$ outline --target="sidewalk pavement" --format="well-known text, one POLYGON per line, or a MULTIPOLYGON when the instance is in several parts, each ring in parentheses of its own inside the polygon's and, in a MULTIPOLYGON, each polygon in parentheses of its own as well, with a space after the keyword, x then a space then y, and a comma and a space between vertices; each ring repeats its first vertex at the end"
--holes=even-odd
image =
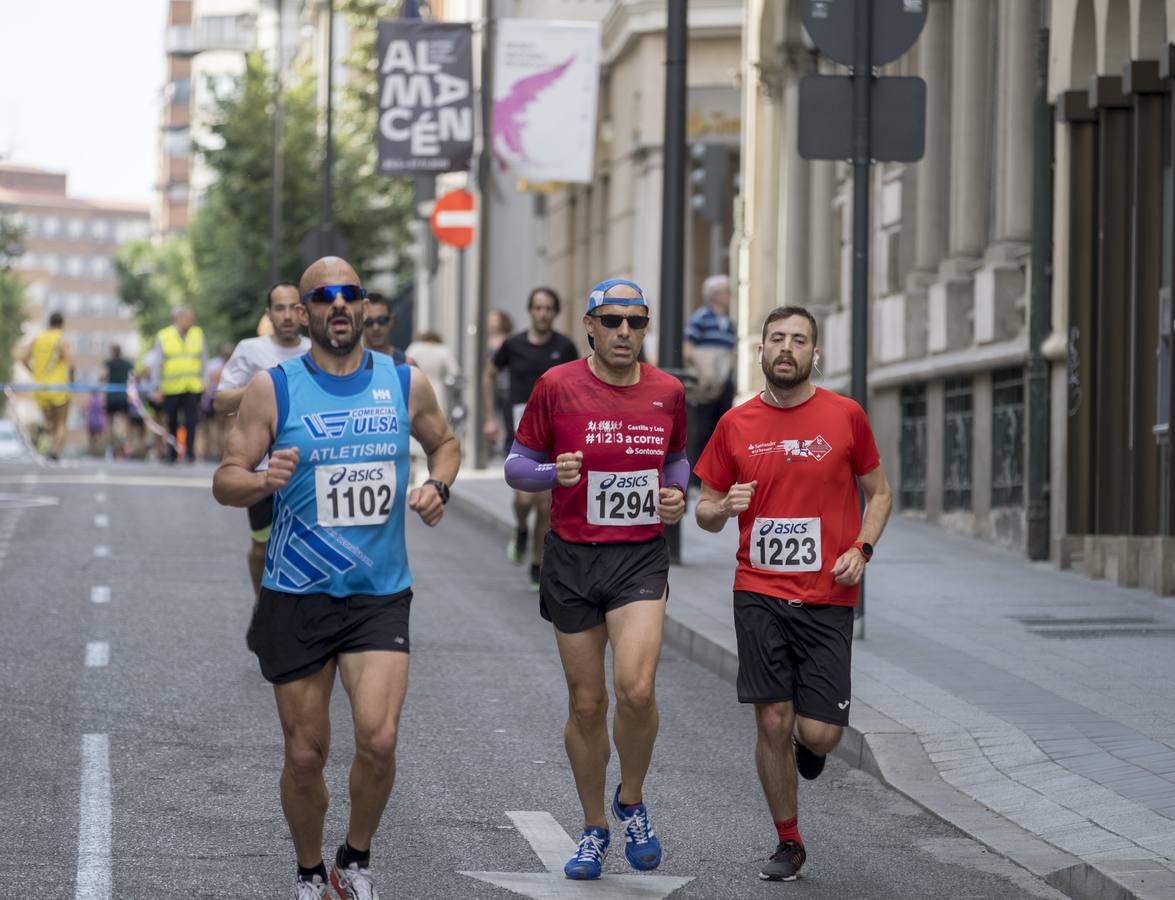
MULTIPOLYGON (((1075 898, 1175 898, 1175 602, 1133 589, 1113 587, 895 514, 868 568, 865 637, 853 646, 852 720, 837 754, 1063 892, 1075 898)), ((682 524, 682 563, 671 570, 666 640, 687 656, 733 682, 737 669, 731 595, 737 532, 734 521, 718 536, 697 529, 690 510, 682 524)), ((452 506, 509 536, 514 531, 511 494, 499 470, 463 471, 454 487, 452 506)))

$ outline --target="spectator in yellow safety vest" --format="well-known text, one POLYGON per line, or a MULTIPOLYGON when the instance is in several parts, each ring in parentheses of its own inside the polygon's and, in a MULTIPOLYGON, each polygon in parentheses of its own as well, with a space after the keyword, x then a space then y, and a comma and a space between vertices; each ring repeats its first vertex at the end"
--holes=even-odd
POLYGON ((167 462, 175 463, 178 456, 179 415, 183 411, 185 435, 185 454, 187 462, 195 463, 195 442, 200 398, 204 386, 203 375, 207 354, 204 333, 195 323, 194 315, 188 307, 177 307, 173 314, 173 324, 158 332, 155 348, 158 367, 156 405, 162 404, 167 420, 167 427, 172 439, 167 449, 167 462))

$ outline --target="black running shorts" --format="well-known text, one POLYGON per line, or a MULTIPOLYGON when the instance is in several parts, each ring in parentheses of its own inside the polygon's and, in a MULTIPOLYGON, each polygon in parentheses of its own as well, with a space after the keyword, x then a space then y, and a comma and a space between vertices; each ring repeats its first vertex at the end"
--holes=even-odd
POLYGON ((573 543, 562 540, 553 532, 548 532, 545 539, 540 579, 540 614, 561 632, 569 634, 583 632, 603 623, 607 612, 637 600, 658 600, 666 593, 669 565, 668 549, 663 537, 636 543, 573 543))
POLYGON ((853 608, 845 606, 814 604, 792 604, 785 600, 758 593, 734 591, 734 617, 739 663, 737 682, 738 700, 744 703, 772 703, 792 701, 797 715, 840 726, 848 725, 851 694, 851 651, 853 627, 853 608))
POLYGON ((287 683, 321 671, 328 660, 339 654, 375 650, 409 652, 409 618, 412 589, 388 596, 357 595, 343 599, 323 594, 288 594, 263 587, 247 635, 247 645, 258 657, 262 674, 271 684, 287 683))

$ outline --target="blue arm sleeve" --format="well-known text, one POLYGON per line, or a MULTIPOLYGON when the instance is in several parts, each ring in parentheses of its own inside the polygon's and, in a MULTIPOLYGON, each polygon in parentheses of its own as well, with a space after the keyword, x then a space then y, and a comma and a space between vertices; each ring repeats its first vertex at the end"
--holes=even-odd
POLYGON ((689 481, 690 467, 686 454, 681 451, 667 455, 663 470, 662 487, 678 486, 685 493, 689 481))
POLYGON ((548 490, 556 486, 556 468, 554 463, 548 461, 548 454, 525 446, 515 440, 507 457, 504 468, 506 482, 514 489, 529 492, 540 492, 548 490))

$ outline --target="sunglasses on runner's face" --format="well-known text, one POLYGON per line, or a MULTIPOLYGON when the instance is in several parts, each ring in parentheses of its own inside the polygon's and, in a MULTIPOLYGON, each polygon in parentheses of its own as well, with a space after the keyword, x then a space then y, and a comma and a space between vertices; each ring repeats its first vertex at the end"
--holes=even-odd
POLYGON ((376 326, 385 327, 391 322, 391 315, 379 315, 381 316, 369 317, 364 320, 365 326, 369 327, 376 326))
POLYGON ((600 314, 592 316, 606 328, 611 329, 619 329, 626 320, 631 330, 641 330, 647 327, 651 318, 647 315, 600 314))
POLYGON ((302 294, 302 298, 304 302, 310 301, 318 303, 333 303, 337 297, 341 297, 345 302, 350 303, 365 298, 367 294, 366 290, 358 285, 348 284, 340 285, 324 285, 302 294))

